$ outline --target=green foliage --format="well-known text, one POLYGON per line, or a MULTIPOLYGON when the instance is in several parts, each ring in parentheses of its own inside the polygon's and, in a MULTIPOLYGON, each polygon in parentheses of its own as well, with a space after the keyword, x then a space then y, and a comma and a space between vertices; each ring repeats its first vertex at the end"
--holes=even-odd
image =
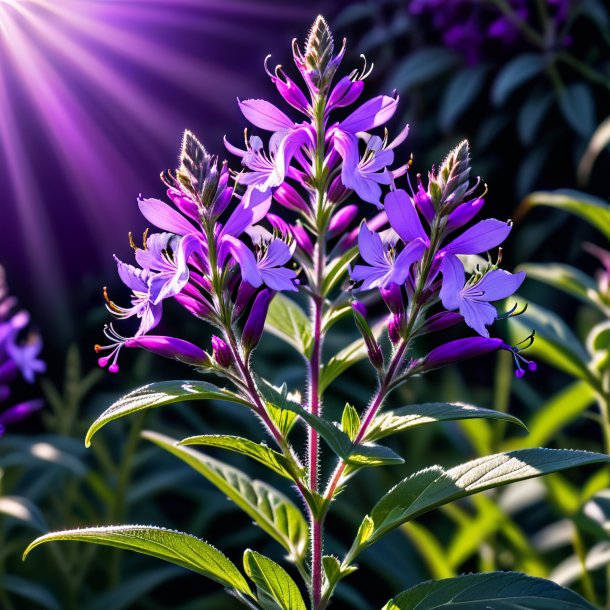
POLYGON ((422 583, 400 594, 391 600, 384 606, 383 610, 434 610, 447 607, 475 610, 519 610, 523 609, 538 610, 594 610, 594 607, 574 592, 561 587, 550 581, 531 577, 518 573, 500 572, 485 574, 472 574, 460 577, 422 583))
POLYGON ((375 441, 386 436, 426 424, 444 421, 460 420, 477 418, 502 420, 526 427, 518 418, 508 414, 479 407, 458 403, 426 403, 417 405, 411 405, 394 410, 380 413, 375 419, 366 433, 365 441, 375 441))
POLYGON ((260 444, 245 438, 241 437, 225 435, 200 435, 186 438, 176 443, 181 446, 192 445, 218 447, 244 455, 253 459, 266 466, 278 474, 291 480, 294 478, 294 469, 291 463, 280 453, 271 449, 266 444, 260 444))
POLYGON ((610 456, 582 451, 544 449, 525 449, 484 457, 447 470, 437 466, 420 471, 403 480, 388 492, 373 508, 363 526, 369 533, 364 537, 359 534, 364 543, 356 543, 361 548, 353 547, 354 554, 378 540, 388 532, 432 509, 455 500, 484 490, 577 466, 602 462, 610 462, 610 456))
POLYGON ((31 543, 24 552, 24 560, 35 547, 48 542, 64 541, 88 542, 133 551, 162 559, 203 575, 227 587, 232 588, 249 596, 253 595, 244 577, 235 566, 217 549, 195 537, 184 533, 156 527, 136 525, 125 525, 60 531, 44 535, 31 543))
POLYGON ((143 436, 182 460, 206 478, 233 502, 246 513, 268 534, 289 552, 292 561, 301 562, 304 558, 308 537, 308 526, 300 510, 285 496, 266 483, 251 479, 241 471, 199 452, 177 445, 178 441, 167 436, 152 432, 145 432, 143 436))
POLYGON ((151 383, 128 394, 114 403, 95 420, 88 431, 85 441, 86 446, 90 445, 93 435, 100 429, 108 423, 125 416, 142 411, 178 402, 194 400, 223 400, 250 407, 250 403, 231 391, 220 388, 210 383, 201 381, 167 381, 165 382, 151 383))
POLYGON ((244 556, 244 568, 247 574, 257 586, 257 595, 259 602, 265 610, 307 610, 298 587, 286 571, 276 563, 260 554, 251 550, 246 550, 244 556))
POLYGON ((310 356, 312 347, 312 339, 310 322, 306 314, 300 306, 294 301, 281 294, 277 294, 271 302, 266 320, 265 329, 290 345, 300 354, 304 354, 306 358, 310 356))

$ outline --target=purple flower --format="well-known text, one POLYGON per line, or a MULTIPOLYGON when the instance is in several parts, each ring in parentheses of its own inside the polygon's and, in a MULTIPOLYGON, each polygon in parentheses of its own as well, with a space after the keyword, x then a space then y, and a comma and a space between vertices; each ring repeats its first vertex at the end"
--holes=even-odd
MULTIPOLYGON (((23 310, 13 313, 16 303, 16 299, 8 294, 8 289, 5 282, 4 270, 0 266, 0 402, 7 400, 11 394, 10 384, 21 375, 26 382, 33 383, 37 374, 44 372, 46 368, 45 362, 39 358, 42 348, 42 340, 38 335, 32 332, 27 333, 27 327, 29 323, 29 314, 23 310)), ((18 422, 43 406, 43 401, 35 399, 14 405, 0 412, 0 437, 5 433, 6 426, 18 422)))
POLYGON ((486 273, 481 277, 474 276, 464 285, 464 267, 457 257, 453 256, 444 257, 440 267, 444 278, 440 294, 443 305, 447 310, 454 310, 458 309, 466 324, 480 335, 484 337, 489 337, 489 332, 486 327, 492 324, 497 317, 497 310, 489 303, 503 299, 513 294, 520 286, 526 277, 524 272, 513 274, 500 269, 494 269, 486 273))
POLYGON ((362 281, 361 290, 366 290, 378 287, 387 287, 392 283, 400 285, 404 284, 409 273, 411 265, 422 257, 426 249, 426 243, 420 239, 415 239, 409 242, 401 252, 397 253, 395 247, 390 243, 384 244, 380 235, 370 230, 364 222, 360 229, 358 243, 361 256, 368 265, 357 265, 352 269, 350 276, 353 281, 362 281))
POLYGON ((296 271, 283 267, 292 257, 293 249, 279 238, 274 238, 268 241, 261 240, 257 249, 256 257, 244 243, 231 237, 227 237, 232 253, 239 262, 243 280, 256 288, 263 284, 276 291, 297 291, 295 283, 296 271))

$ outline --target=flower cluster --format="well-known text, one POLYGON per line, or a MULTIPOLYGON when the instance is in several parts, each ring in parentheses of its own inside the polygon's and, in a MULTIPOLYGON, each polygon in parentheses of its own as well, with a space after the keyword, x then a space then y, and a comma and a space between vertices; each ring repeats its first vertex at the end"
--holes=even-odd
MULTIPOLYGON (((444 45, 463 55, 470 65, 480 64, 488 54, 490 43, 496 42, 504 48, 509 49, 518 45, 523 37, 519 25, 520 21, 526 24, 536 18, 536 11, 532 9, 532 3, 527 0, 510 0, 506 1, 507 11, 502 12, 495 3, 475 0, 412 0, 409 5, 409 11, 414 15, 430 14, 434 28, 440 32, 444 45)), ((569 0, 550 0, 546 5, 555 30, 566 22, 570 5, 569 0)), ((563 42, 564 46, 570 40, 566 38, 563 42)))
MULTIPOLYGON (((15 298, 9 294, 5 280, 4 270, 0 266, 0 403, 10 399, 11 393, 10 384, 20 376, 29 383, 33 383, 36 375, 45 371, 45 364, 39 357, 42 347, 41 337, 32 332, 27 332, 29 321, 29 314, 23 310, 15 310, 16 302, 15 298)), ((4 435, 6 426, 24 419, 30 414, 42 407, 42 400, 30 400, 11 406, 0 413, 0 436, 4 435)))
MULTIPOLYGON (((242 351, 246 356, 257 345, 274 292, 304 290, 320 304, 324 300, 323 281, 327 268, 355 242, 353 227, 358 211, 357 205, 346 202, 353 196, 378 208, 377 217, 355 229, 359 252, 365 264, 354 265, 349 274, 360 290, 379 289, 391 312, 388 329, 393 344, 408 343, 413 336, 463 322, 477 333, 488 348, 512 350, 521 373, 519 350, 490 339, 488 328, 499 315, 492 303, 512 295, 524 280, 524 273, 512 275, 482 257, 474 269, 465 270, 464 260, 498 247, 511 231, 510 223, 492 219, 482 220, 456 236, 482 209, 483 197, 474 195, 480 183, 471 188, 469 149, 465 141, 452 151, 437 171, 430 172, 426 190, 418 177, 417 191, 398 188, 396 182, 409 173, 410 162, 395 165, 395 150, 408 136, 408 124, 392 139, 378 131, 396 114, 398 96, 380 95, 358 105, 368 68, 334 79, 344 55, 344 45, 337 54, 325 20, 318 18, 302 51, 294 44, 294 61, 306 87, 299 87, 280 66, 267 72, 281 97, 300 118, 294 118, 267 100, 257 99, 238 101, 243 115, 257 129, 270 134, 266 143, 260 135, 245 134, 244 149, 225 141, 227 149, 241 160, 242 171, 232 173, 224 162, 222 166, 189 131, 184 137, 180 168, 163 176, 172 205, 156 199, 139 199, 140 210, 147 220, 163 232, 145 235, 143 247, 134 246, 137 267, 117 260, 120 278, 133 292, 130 307, 120 307, 107 297, 107 308, 118 318, 139 317, 140 323, 133 337, 122 336, 110 325, 105 330, 110 343, 95 349, 109 352, 98 360, 112 372, 118 371, 117 357, 122 347, 140 347, 205 368, 229 369, 242 351), (221 332, 212 339, 212 355, 184 340, 146 334, 158 325, 164 299, 173 298, 194 315, 211 323, 221 332), (425 322, 425 312, 439 301, 445 310, 425 322), (273 201, 284 208, 283 216, 269 211, 273 201), (245 321, 240 331, 235 323, 244 315, 245 321), (326 249, 331 240, 338 242, 331 252, 326 249)), ((364 314, 357 321, 378 367, 383 363, 382 353, 367 328, 364 314)))

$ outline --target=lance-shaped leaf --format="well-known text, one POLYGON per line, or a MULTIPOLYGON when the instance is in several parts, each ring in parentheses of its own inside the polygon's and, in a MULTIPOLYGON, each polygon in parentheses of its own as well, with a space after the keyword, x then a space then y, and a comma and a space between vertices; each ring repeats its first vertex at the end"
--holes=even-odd
POLYGON ((270 304, 265 324, 265 329, 283 340, 300 353, 308 357, 310 356, 313 340, 311 333, 311 325, 305 311, 293 300, 280 294, 276 294, 270 304))
POLYGON ((531 206, 543 205, 553 207, 576 215, 588 222, 597 229, 610 241, 610 206, 606 201, 588 194, 576 191, 563 189, 551 192, 534 192, 525 199, 524 204, 531 206))
POLYGON ((389 435, 422 425, 436 422, 479 418, 504 420, 525 427, 519 419, 511 415, 497 411, 460 403, 426 403, 422 404, 411 405, 391 411, 383 412, 374 419, 365 437, 367 441, 374 441, 389 435))
POLYGON ((551 581, 512 572, 496 572, 494 573, 471 574, 460 577, 422 583, 403 592, 388 602, 382 610, 434 610, 448 608, 471 610, 554 610, 595 610, 593 606, 576 593, 560 586, 551 581))
POLYGON ((340 256, 332 260, 326 267, 324 271, 324 278, 322 288, 322 294, 326 297, 330 292, 344 276, 351 262, 355 259, 359 252, 358 247, 352 247, 340 256))
POLYGON ((261 463, 282 476, 292 480, 291 472, 295 472, 295 468, 290 463, 288 459, 283 455, 264 444, 260 444, 245 438, 241 437, 226 435, 201 435, 187 438, 179 441, 178 445, 182 446, 191 445, 197 445, 223 448, 249 457, 261 463))
POLYGON ((266 380, 257 376, 256 378, 258 389, 266 404, 268 413, 272 420, 284 437, 288 437, 291 430, 298 418, 297 413, 300 408, 300 395, 288 392, 286 382, 279 388, 273 385, 266 380), (291 410, 287 409, 290 405, 291 410))
POLYGON ((47 534, 33 541, 24 552, 24 560, 32 549, 44 543, 55 541, 69 541, 88 542, 137 552, 155 557, 178 565, 203 575, 223 585, 253 597, 252 593, 244 577, 232 562, 213 546, 191 535, 158 527, 137 525, 124 525, 59 531, 47 534))
POLYGON ((259 603, 266 609, 293 610, 307 610, 306 606, 298 586, 286 571, 275 562, 260 554, 251 550, 246 550, 244 554, 244 568, 247 574, 257 586, 259 603))
POLYGON ((268 534, 288 551, 293 561, 300 562, 305 555, 308 539, 308 526, 301 512, 289 499, 269 485, 257 480, 253 480, 240 470, 192 449, 179 446, 174 438, 148 431, 143 433, 143 437, 151 441, 181 459, 207 479, 248 515, 268 534))
POLYGON ((367 529, 367 537, 358 534, 350 555, 354 556, 387 533, 402 524, 416 518, 425 512, 463 497, 491 488, 579 466, 601 462, 610 462, 610 456, 584 451, 539 448, 520 450, 497 454, 470 461, 448 470, 436 466, 422 470, 401 481, 386 494, 374 507, 362 526, 367 529))
POLYGON ((216 386, 210 383, 201 381, 167 381, 149 384, 129 393, 111 405, 91 426, 87 433, 85 441, 86 446, 90 445, 92 437, 97 431, 108 423, 124 416, 148 409, 183 401, 198 400, 219 400, 232 402, 246 406, 251 407, 250 403, 233 392, 216 386))

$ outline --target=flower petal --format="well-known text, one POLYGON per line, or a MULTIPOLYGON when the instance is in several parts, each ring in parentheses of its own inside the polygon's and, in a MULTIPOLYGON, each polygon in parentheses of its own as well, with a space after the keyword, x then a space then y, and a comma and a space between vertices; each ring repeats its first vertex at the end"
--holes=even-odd
POLYGON ((262 283, 262 278, 257 266, 255 256, 244 243, 230 235, 223 236, 223 244, 226 244, 227 248, 238 263, 241 270, 242 280, 254 287, 259 287, 262 283))
POLYGON ((274 105, 265 100, 259 99, 249 99, 242 102, 238 100, 239 107, 246 119, 255 126, 268 131, 275 131, 294 127, 294 122, 287 115, 274 105))
POLYGON ((349 115, 345 120, 340 123, 339 128, 350 133, 356 133, 362 131, 367 131, 383 124, 390 120, 396 110, 399 99, 381 95, 374 98, 366 102, 349 115))
POLYGON ((360 254, 365 261, 373 266, 387 270, 389 266, 381 238, 378 234, 370 230, 364 221, 360 228, 358 243, 360 254))
POLYGON ((283 267, 275 267, 273 268, 260 269, 260 273, 264 284, 270 288, 277 291, 297 291, 298 289, 295 284, 294 281, 297 275, 294 270, 283 267))
POLYGON ((403 251, 399 254, 394 263, 392 272, 385 284, 386 286, 393 282, 398 285, 402 285, 406 282, 410 269, 411 265, 422 258, 427 248, 426 244, 422 240, 418 239, 409 243, 403 251))
POLYGON ((523 272, 512 274, 504 270, 498 269, 489 272, 476 284, 467 288, 463 292, 463 297, 488 302, 503 299, 511 295, 520 287, 524 280, 526 274, 523 272))
POLYGON ((492 324, 495 320, 497 316, 496 308, 488 303, 473 301, 467 299, 463 299, 460 305, 460 312, 464 318, 465 323, 483 337, 489 337, 489 332, 486 327, 492 324))
POLYGON ((489 250, 496 247, 504 241, 512 229, 512 224, 495 219, 487 219, 477 223, 443 248, 443 251, 454 254, 478 254, 489 250))
POLYGON ((285 242, 278 238, 274 238, 269 244, 266 252, 259 264, 259 269, 267 269, 283 265, 289 261, 292 255, 290 248, 285 242))
POLYGON ((447 222, 447 231, 449 232, 457 229, 466 224, 476 216, 482 208, 484 204, 484 200, 481 198, 477 198, 464 203, 457 207, 449 216, 447 222))
POLYGON ((430 243, 428 238, 412 200, 405 191, 401 189, 397 189, 388 193, 385 197, 384 202, 384 207, 390 224, 405 243, 407 243, 418 238, 423 240, 426 245, 430 243))
POLYGON ((197 229, 179 213, 167 204, 158 199, 152 198, 144 199, 139 197, 138 202, 139 208, 144 217, 155 226, 164 231, 168 231, 180 235, 184 235, 195 232, 197 229))
POLYGON ((454 310, 459 308, 461 302, 460 297, 460 293, 464 285, 464 267, 460 260, 454 255, 445 255, 442 259, 440 265, 440 270, 443 275, 442 286, 440 292, 441 301, 446 310, 454 310))

